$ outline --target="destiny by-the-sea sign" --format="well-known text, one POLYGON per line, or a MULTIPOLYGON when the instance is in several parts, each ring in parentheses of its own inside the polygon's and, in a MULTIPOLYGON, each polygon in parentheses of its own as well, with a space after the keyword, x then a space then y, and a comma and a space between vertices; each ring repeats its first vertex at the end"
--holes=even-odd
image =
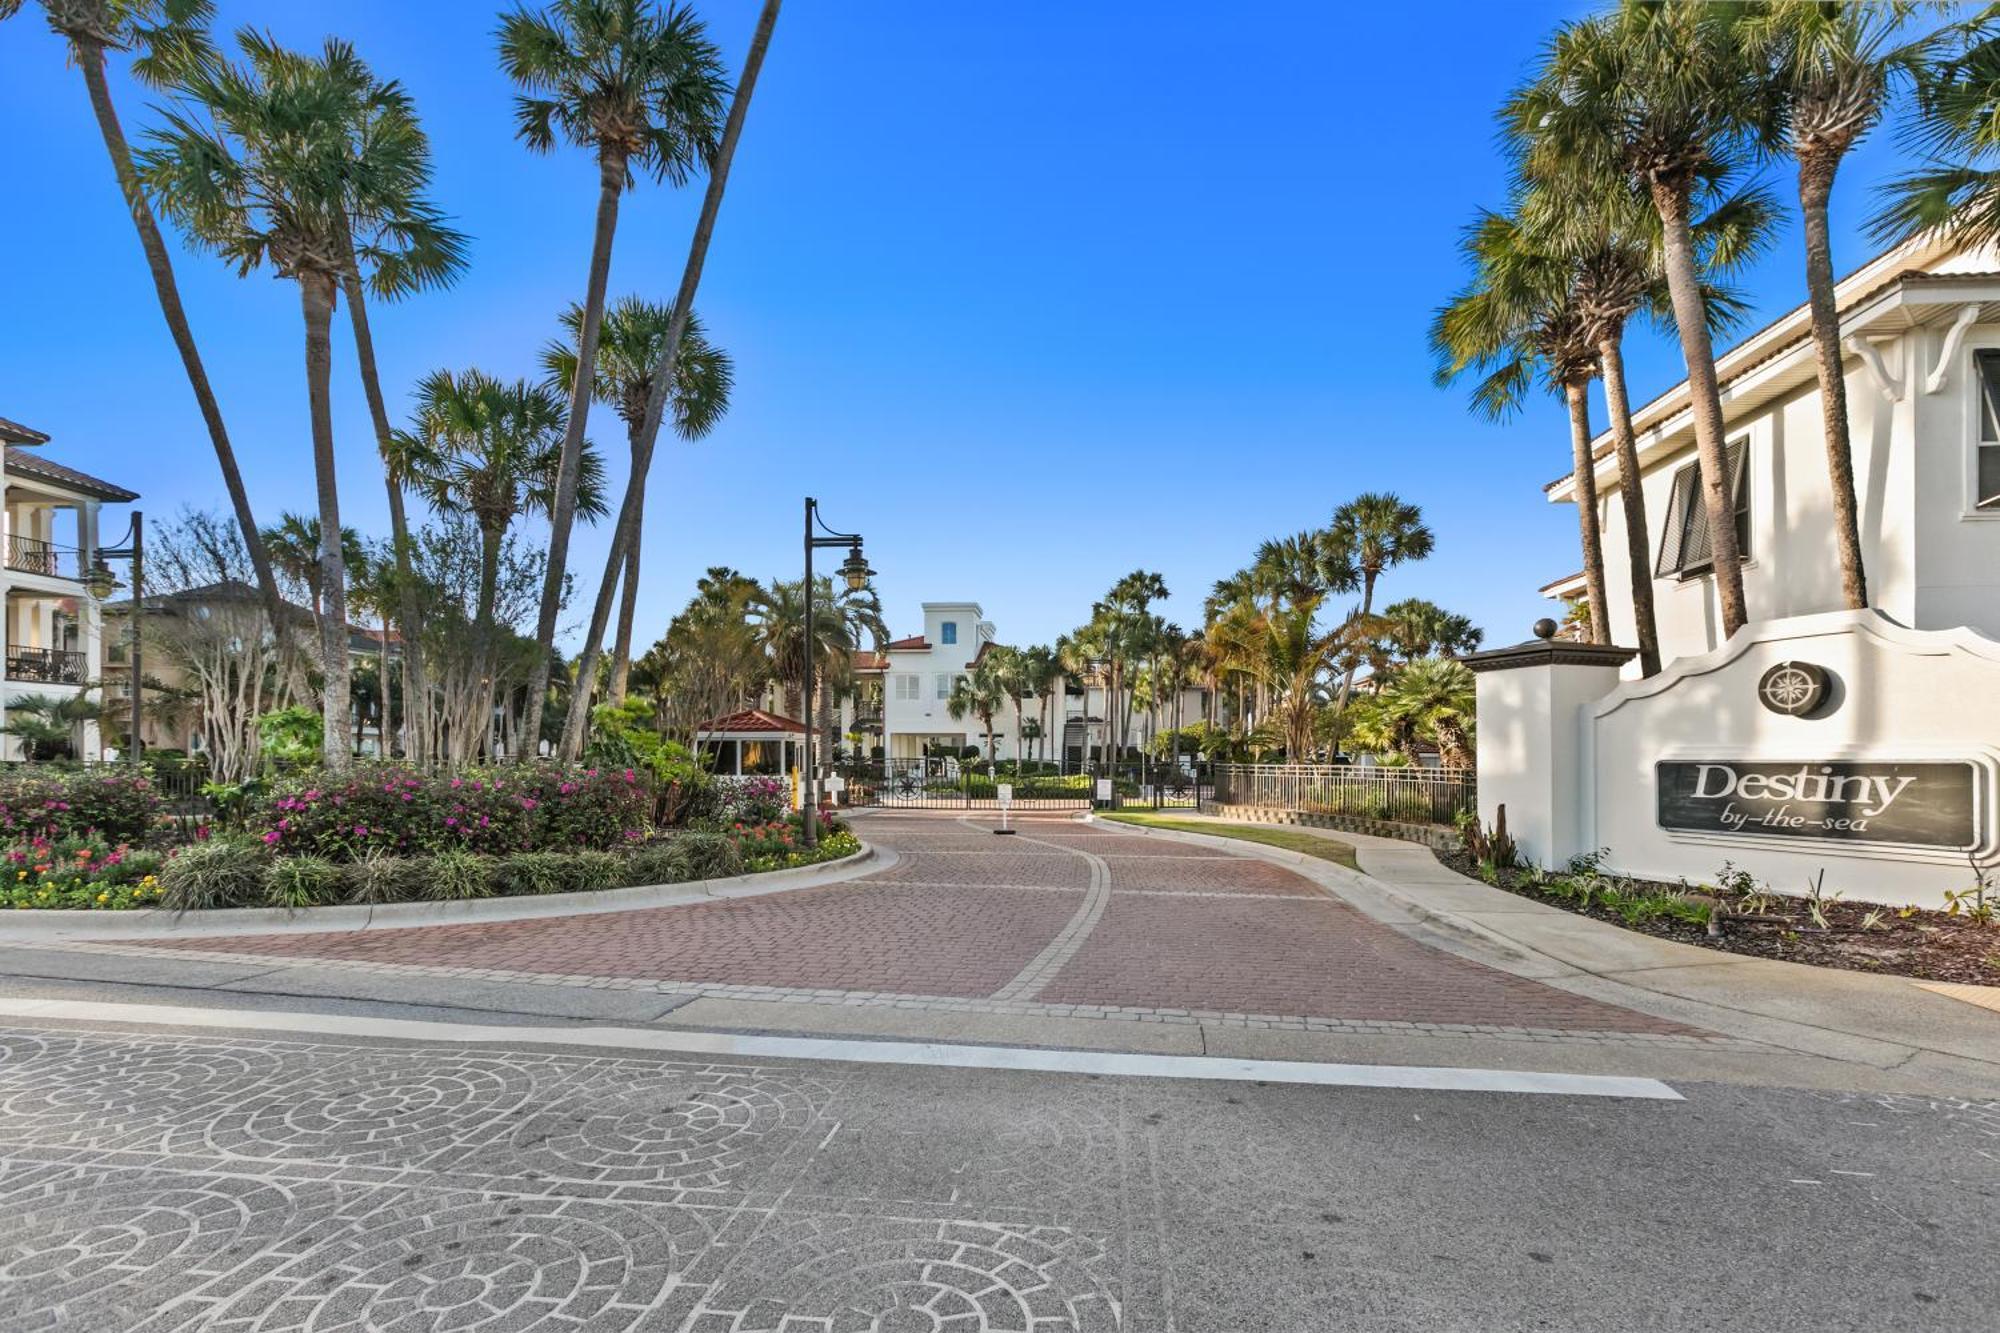
POLYGON ((1656 766, 1658 823, 1665 829, 1691 832, 1772 836, 1955 849, 1970 849, 1979 843, 1976 769, 1969 762, 1781 761, 1709 760, 1660 761, 1656 766))

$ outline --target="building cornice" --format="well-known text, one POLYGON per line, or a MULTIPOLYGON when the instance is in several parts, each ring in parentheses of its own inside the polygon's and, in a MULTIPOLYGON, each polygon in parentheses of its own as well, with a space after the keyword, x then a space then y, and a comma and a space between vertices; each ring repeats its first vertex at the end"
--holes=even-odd
POLYGON ((1533 640, 1510 646, 1462 656, 1458 660, 1476 674, 1543 666, 1573 665, 1618 668, 1637 656, 1637 649, 1550 639, 1533 640))

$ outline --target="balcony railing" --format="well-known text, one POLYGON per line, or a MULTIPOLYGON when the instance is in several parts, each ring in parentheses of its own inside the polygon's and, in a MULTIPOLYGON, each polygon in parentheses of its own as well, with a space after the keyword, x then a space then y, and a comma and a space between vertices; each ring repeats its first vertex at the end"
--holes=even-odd
POLYGON ((79 651, 29 647, 10 646, 6 649, 5 666, 6 678, 12 681, 80 685, 89 679, 87 654, 79 651))
POLYGON ((6 563, 8 568, 15 571, 80 581, 83 576, 81 553, 77 549, 18 534, 10 534, 7 540, 6 563))

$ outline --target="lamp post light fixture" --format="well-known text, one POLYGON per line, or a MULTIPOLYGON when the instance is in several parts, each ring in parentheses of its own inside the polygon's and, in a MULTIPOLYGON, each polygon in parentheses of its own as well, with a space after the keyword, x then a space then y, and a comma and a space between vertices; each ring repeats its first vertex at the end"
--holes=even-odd
POLYGON ((849 553, 838 569, 849 590, 857 591, 867 586, 874 573, 863 556, 861 535, 835 532, 819 517, 816 499, 806 497, 804 515, 803 650, 802 654, 804 727, 802 739, 801 782, 802 821, 806 848, 818 846, 818 776, 814 764, 812 741, 814 727, 813 670, 814 583, 813 556, 814 548, 846 546, 849 553))
POLYGON ((125 540, 117 546, 98 546, 84 583, 95 599, 101 603, 114 588, 116 581, 107 562, 115 558, 130 561, 132 605, 130 616, 129 689, 130 716, 125 761, 136 768, 140 761, 142 702, 143 698, 142 651, 144 532, 143 512, 134 510, 125 540))

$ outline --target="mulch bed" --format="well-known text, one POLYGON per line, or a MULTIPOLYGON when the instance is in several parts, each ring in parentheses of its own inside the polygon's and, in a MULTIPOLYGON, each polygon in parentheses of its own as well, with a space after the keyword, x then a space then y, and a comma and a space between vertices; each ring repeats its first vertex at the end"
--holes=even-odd
MULTIPOLYGON (((1775 894, 1776 904, 1762 916, 1729 911, 1720 937, 1711 937, 1704 926, 1669 918, 1649 918, 1630 924, 1613 911, 1544 895, 1522 887, 1520 872, 1505 871, 1497 887, 1540 902, 1662 938, 1718 950, 1792 962, 1933 981, 2000 986, 2000 923, 1985 924, 1924 908, 1907 917, 1878 904, 1837 901, 1823 907, 1829 928, 1822 930, 1811 918, 1804 898, 1775 894), (1873 928, 1863 929, 1863 918, 1879 908, 1882 918, 1873 928)), ((1436 853, 1442 863, 1459 873, 1478 880, 1476 862, 1462 850, 1436 853)), ((1631 886, 1669 892, 1688 892, 1687 885, 1628 879, 1631 886)), ((1704 887, 1701 891, 1728 905, 1737 900, 1704 887)))

